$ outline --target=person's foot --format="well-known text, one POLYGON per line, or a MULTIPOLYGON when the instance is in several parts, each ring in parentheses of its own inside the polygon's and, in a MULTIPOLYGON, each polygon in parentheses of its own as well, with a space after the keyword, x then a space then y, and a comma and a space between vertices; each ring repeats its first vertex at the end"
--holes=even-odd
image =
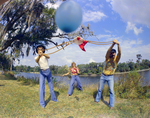
POLYGON ((99 102, 95 101, 93 102, 97 103, 99 102))
POLYGON ((110 107, 110 109, 113 109, 115 107, 110 107))
POLYGON ((45 108, 45 106, 40 106, 43 108, 45 108))
POLYGON ((71 95, 67 94, 68 97, 71 95))
POLYGON ((51 101, 58 102, 58 100, 57 100, 53 100, 51 101))

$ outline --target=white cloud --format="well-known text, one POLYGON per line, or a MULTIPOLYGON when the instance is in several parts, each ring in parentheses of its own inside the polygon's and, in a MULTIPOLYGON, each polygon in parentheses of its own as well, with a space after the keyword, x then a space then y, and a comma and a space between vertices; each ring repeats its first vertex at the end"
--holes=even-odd
POLYGON ((34 63, 35 61, 34 61, 34 57, 33 58, 25 57, 21 59, 20 57, 20 62, 18 62, 18 60, 15 60, 15 65, 26 65, 26 66, 35 66, 35 63, 34 63), (34 61, 34 62, 33 62, 34 61), (34 64, 33 63, 34 63, 34 64))
POLYGON ((67 64, 70 64, 74 61, 72 59, 68 59, 65 55, 64 57, 62 57, 63 62, 67 64))
POLYGON ((49 3, 45 4, 45 6, 49 7, 47 8, 52 8, 57 9, 60 5, 62 2, 60 1, 56 2, 55 4, 49 3))
POLYGON ((101 7, 99 8, 103 8, 104 7, 103 4, 98 5, 101 7))
POLYGON ((85 5, 86 9, 91 8, 93 10, 98 11, 100 7, 101 8, 104 6, 102 5, 93 5, 91 2, 85 5))
POLYGON ((32 61, 29 59, 25 59, 21 61, 23 62, 21 63, 25 63, 23 64, 28 63, 32 61))
MULTIPOLYGON (((64 39, 63 38, 55 37, 51 39, 53 41, 58 43, 62 43, 64 39)), ((58 34, 63 34, 63 31, 62 31, 58 28, 56 32, 57 33, 53 33, 53 36, 60 35, 58 34)))
POLYGON ((107 30, 103 30, 107 33, 111 33, 111 31, 107 30))
POLYGON ((95 62, 91 57, 88 63, 95 62))
POLYGON ((110 35, 103 35, 101 34, 97 36, 99 39, 102 38, 108 38, 112 36, 110 35))
POLYGON ((142 41, 142 40, 139 39, 135 40, 127 39, 129 40, 120 40, 121 50, 122 54, 121 56, 121 60, 119 61, 124 62, 125 62, 129 60, 129 59, 133 59, 134 62, 136 62, 137 58, 136 59, 136 54, 141 54, 143 58, 144 59, 148 59, 150 58, 150 54, 148 50, 149 50, 150 44, 145 45, 141 45, 142 41))
POLYGON ((149 6, 150 4, 150 0, 107 0, 105 1, 110 2, 111 5, 113 10, 117 12, 121 16, 124 21, 128 22, 128 21, 135 24, 142 24, 148 26, 150 26, 150 14, 149 16, 150 10, 149 6))
POLYGON ((139 44, 137 45, 142 44, 143 41, 139 39, 137 39, 137 44, 139 44))
POLYGON ((141 26, 139 30, 137 27, 134 27, 134 32, 137 36, 138 34, 143 32, 142 28, 141 26))
POLYGON ((117 36, 109 34, 110 35, 104 34, 100 34, 96 36, 99 40, 98 41, 102 42, 103 41, 104 42, 111 41, 115 39, 117 39, 117 40, 121 38, 122 37, 117 37, 117 36))
POLYGON ((57 33, 52 34, 54 35, 58 35, 59 33, 62 34, 64 32, 62 31, 58 28, 56 32, 57 33))
POLYGON ((83 22, 91 22, 89 21, 93 22, 97 22, 101 20, 102 18, 106 18, 107 16, 103 13, 99 11, 91 11, 89 10, 83 13, 83 22))
POLYGON ((138 35, 138 34, 143 32, 142 27, 141 27, 138 29, 135 25, 135 24, 130 23, 132 22, 127 22, 126 33, 130 32, 129 31, 129 30, 133 30, 136 35, 138 35))

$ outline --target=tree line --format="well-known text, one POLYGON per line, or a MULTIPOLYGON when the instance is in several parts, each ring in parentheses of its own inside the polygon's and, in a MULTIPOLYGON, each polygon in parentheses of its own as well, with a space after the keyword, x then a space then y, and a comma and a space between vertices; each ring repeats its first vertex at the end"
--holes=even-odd
MULTIPOLYGON (((150 60, 144 59, 142 60, 140 61, 142 62, 136 62, 136 63, 130 60, 127 62, 119 63, 117 67, 116 72, 124 72, 138 70, 146 69, 150 68, 150 60)), ((84 75, 95 74, 101 74, 103 70, 104 64, 105 63, 101 63, 91 62, 93 63, 85 64, 81 64, 77 65, 80 71, 80 74, 84 75)), ((40 72, 40 67, 38 66, 32 67, 24 65, 19 65, 21 66, 13 66, 13 71, 22 72, 40 72)), ((61 66, 53 65, 48 66, 50 67, 52 74, 63 74, 68 72, 70 67, 70 66, 65 65, 61 66)))

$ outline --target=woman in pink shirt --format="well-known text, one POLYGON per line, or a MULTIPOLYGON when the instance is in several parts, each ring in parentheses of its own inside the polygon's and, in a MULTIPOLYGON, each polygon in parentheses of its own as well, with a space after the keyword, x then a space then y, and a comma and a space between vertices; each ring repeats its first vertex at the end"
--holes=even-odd
POLYGON ((73 92, 73 87, 75 80, 77 81, 77 85, 80 91, 81 90, 82 92, 82 88, 80 80, 78 75, 79 71, 79 69, 80 68, 76 67, 76 63, 74 62, 72 62, 72 67, 68 70, 70 71, 62 76, 69 75, 70 72, 72 72, 72 76, 69 88, 68 93, 68 94, 66 95, 71 96, 73 92))

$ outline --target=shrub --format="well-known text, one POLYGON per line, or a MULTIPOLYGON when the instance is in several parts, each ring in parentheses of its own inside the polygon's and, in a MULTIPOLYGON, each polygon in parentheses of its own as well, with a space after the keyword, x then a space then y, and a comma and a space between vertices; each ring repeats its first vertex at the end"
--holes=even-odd
POLYGON ((38 78, 26 78, 22 76, 23 77, 19 77, 18 76, 17 81, 19 81, 23 82, 24 85, 32 85, 39 84, 38 78))
POLYGON ((147 87, 143 87, 142 85, 144 80, 144 78, 139 75, 141 74, 139 74, 135 71, 131 71, 133 72, 129 72, 129 74, 125 74, 119 77, 117 82, 115 83, 114 87, 116 95, 117 96, 121 97, 122 98, 128 98, 132 99, 137 98, 146 98, 146 94, 148 89, 147 87))
POLYGON ((9 79, 12 80, 16 80, 18 78, 15 77, 13 72, 11 71, 4 71, 4 75, 9 79))

